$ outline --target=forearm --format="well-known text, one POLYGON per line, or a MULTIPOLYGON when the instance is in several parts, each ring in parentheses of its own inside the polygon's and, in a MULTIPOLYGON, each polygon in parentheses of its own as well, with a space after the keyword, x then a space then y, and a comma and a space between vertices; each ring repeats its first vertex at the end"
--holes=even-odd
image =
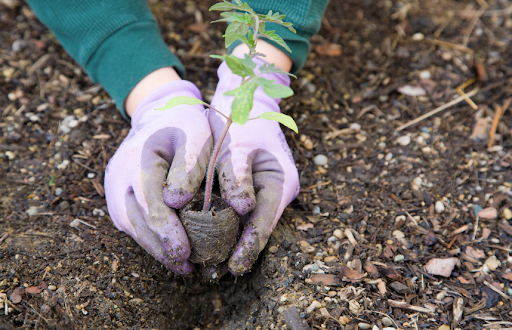
POLYGON ((45 1, 29 0, 27 1, 38 17, 54 34, 71 56, 85 69, 92 80, 102 85, 114 100, 125 118, 124 104, 128 95, 141 80, 152 72, 162 68, 173 68, 180 76, 184 76, 185 70, 176 56, 171 53, 163 41, 157 24, 145 0, 113 0, 105 1, 83 0, 59 0, 45 1))

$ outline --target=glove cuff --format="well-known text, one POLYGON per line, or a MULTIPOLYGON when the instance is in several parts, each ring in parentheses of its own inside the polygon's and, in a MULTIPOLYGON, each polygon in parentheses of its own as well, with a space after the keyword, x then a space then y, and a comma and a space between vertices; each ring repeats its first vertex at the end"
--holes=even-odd
MULTIPOLYGON (((131 122, 133 127, 149 114, 155 115, 159 112, 163 113, 167 110, 154 110, 163 106, 171 99, 178 96, 186 96, 196 98, 202 101, 201 93, 197 86, 189 81, 183 80, 178 81, 173 81, 160 86, 143 99, 139 104, 133 113, 131 122)), ((202 106, 197 105, 198 109, 202 108, 202 106)))

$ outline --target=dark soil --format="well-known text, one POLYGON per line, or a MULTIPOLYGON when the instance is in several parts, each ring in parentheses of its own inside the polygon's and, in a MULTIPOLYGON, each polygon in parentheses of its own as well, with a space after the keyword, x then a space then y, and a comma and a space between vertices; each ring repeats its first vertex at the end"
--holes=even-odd
POLYGON ((204 194, 197 194, 193 200, 180 210, 179 215, 181 221, 187 233, 191 247, 191 253, 189 259, 191 262, 205 266, 216 266, 229 259, 238 240, 238 236, 240 219, 236 211, 215 194, 212 194, 210 210, 207 212, 202 211, 204 198, 204 194))
MULTIPOLYGON (((332 0, 318 35, 312 38, 312 54, 292 85, 296 95, 281 102, 282 110, 297 119, 300 135, 285 132, 301 177, 301 194, 286 210, 251 273, 238 278, 226 275, 216 284, 207 283, 199 272, 184 278, 175 277, 127 236, 115 229, 107 213, 102 184, 106 164, 130 129, 106 93, 86 76, 23 2, 2 0, 0 4, 0 130, 0 328, 77 329, 95 328, 192 329, 291 329, 282 316, 304 318, 312 329, 400 328, 405 329, 494 329, 510 327, 512 283, 511 170, 512 116, 509 108, 501 118, 490 149, 487 144, 493 120, 512 93, 511 0, 448 1, 332 0), (456 87, 471 82, 464 92, 479 88, 472 98, 478 110, 464 100, 399 132, 399 127, 459 97, 456 87), (327 156, 327 165, 315 165, 317 155, 327 156), (439 261, 444 276, 430 266, 439 261), (411 96, 411 89, 425 95, 411 96)), ((214 95, 218 62, 207 55, 224 53, 223 25, 204 25, 195 20, 213 21, 219 17, 207 10, 214 1, 149 1, 167 43, 185 63, 189 80, 198 85, 207 101, 214 95)))

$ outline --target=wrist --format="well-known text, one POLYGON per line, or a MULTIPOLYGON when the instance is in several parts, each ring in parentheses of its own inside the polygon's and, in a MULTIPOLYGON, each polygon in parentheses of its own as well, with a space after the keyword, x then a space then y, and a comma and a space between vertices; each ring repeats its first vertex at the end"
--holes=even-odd
POLYGON ((125 101, 125 107, 127 115, 131 117, 137 107, 144 98, 150 94, 157 88, 165 84, 174 81, 178 81, 182 79, 177 73, 174 68, 170 67, 165 67, 154 71, 145 77, 135 86, 127 97, 125 101))
MULTIPOLYGON (((293 61, 286 53, 269 43, 263 40, 259 39, 256 45, 256 51, 267 56, 260 59, 270 64, 275 64, 275 66, 289 73, 293 65, 293 61)), ((249 54, 249 48, 246 44, 242 43, 237 46, 233 49, 232 54, 236 55, 249 54)))

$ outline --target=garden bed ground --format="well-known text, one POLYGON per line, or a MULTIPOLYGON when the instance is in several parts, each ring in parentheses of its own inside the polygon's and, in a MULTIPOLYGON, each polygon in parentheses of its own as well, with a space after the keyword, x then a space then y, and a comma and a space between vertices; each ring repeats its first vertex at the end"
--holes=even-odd
MULTIPOLYGON (((141 329, 298 329, 290 318, 294 311, 314 329, 365 329, 369 328, 444 329, 511 328, 512 230, 510 223, 512 200, 511 144, 512 110, 506 111, 497 128, 493 147, 486 146, 492 121, 512 94, 512 2, 507 0, 451 1, 333 0, 328 9, 319 35, 312 39, 313 52, 292 86, 296 95, 282 102, 282 109, 298 121, 299 135, 285 132, 301 176, 301 194, 286 210, 252 273, 237 278, 227 275, 217 284, 206 283, 198 273, 184 278, 176 277, 148 255, 131 238, 115 229, 109 218, 102 189, 104 167, 130 129, 104 91, 89 80, 84 72, 65 52, 23 2, 1 0, 0 5, 0 129, 0 289, 0 329, 136 328, 141 329), (471 102, 461 100, 435 115, 398 132, 400 126, 460 97, 455 88, 467 82, 466 94, 477 88, 471 102), (436 257, 441 264, 435 270, 436 257)), ((184 62, 190 80, 199 86, 205 99, 210 99, 215 91, 217 62, 207 55, 223 53, 222 25, 204 25, 217 17, 207 11, 212 1, 150 1, 166 41, 184 62)))

